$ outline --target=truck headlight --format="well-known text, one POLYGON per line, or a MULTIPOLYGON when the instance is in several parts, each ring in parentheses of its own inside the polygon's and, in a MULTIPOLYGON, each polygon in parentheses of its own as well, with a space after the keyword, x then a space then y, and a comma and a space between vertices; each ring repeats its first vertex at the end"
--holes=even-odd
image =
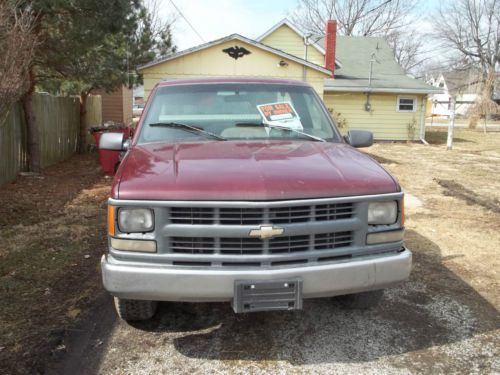
POLYGON ((120 208, 118 211, 118 227, 121 232, 127 233, 148 232, 154 230, 154 220, 153 213, 151 209, 141 208, 120 208))
POLYGON ((368 224, 392 224, 396 222, 398 213, 396 201, 391 201, 387 202, 373 202, 369 203, 368 210, 368 224))

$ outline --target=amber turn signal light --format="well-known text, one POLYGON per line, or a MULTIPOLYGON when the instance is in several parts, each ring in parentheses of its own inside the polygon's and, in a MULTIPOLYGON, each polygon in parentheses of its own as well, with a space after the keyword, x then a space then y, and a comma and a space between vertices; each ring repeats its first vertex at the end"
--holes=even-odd
POLYGON ((108 235, 112 237, 115 235, 115 209, 113 206, 109 205, 108 206, 108 235))

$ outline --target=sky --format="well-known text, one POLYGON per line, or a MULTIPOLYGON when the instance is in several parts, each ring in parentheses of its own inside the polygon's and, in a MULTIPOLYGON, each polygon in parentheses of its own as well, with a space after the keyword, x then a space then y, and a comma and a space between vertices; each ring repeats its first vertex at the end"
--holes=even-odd
MULTIPOLYGON (((165 19, 175 16, 178 20, 174 23, 173 34, 175 43, 180 51, 188 48, 222 37, 235 33, 251 38, 256 38, 284 18, 291 15, 298 5, 299 0, 157 0, 160 16, 165 19), (202 38, 197 35, 179 14, 172 4, 172 1, 198 32, 202 38)), ((421 29, 429 29, 429 23, 426 14, 438 6, 440 2, 435 0, 420 0, 414 14, 415 20, 421 24, 421 29)))
MULTIPOLYGON (((182 17, 178 15, 173 30, 174 40, 179 50, 184 49, 201 44, 205 41, 210 41, 230 34, 237 33, 250 38, 256 38, 291 13, 297 6, 297 0, 172 0, 175 4, 203 38, 203 40, 192 30, 182 17)), ((170 0, 158 0, 161 16, 167 17, 178 14, 170 0)))

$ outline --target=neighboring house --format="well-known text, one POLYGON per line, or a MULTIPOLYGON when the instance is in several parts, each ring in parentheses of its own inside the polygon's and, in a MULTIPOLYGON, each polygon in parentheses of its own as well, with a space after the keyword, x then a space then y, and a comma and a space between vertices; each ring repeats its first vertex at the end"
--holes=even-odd
POLYGON ((133 104, 136 105, 140 105, 144 104, 144 87, 145 86, 141 85, 133 88, 133 104))
POLYGON ((144 79, 145 99, 160 80, 201 76, 259 76, 285 78, 307 81, 322 98, 344 133, 350 128, 371 130, 378 140, 419 140, 425 133, 424 118, 427 95, 441 91, 421 81, 408 77, 395 60, 392 50, 382 38, 336 36, 336 21, 328 21, 325 38, 307 36, 287 20, 283 20, 255 40, 235 34, 169 55, 139 67, 144 79))
POLYGON ((95 95, 101 95, 102 99, 102 121, 105 122, 111 121, 117 123, 128 125, 132 123, 132 113, 133 99, 132 90, 125 86, 122 86, 109 94, 103 90, 95 90, 91 93, 95 95))
POLYGON ((442 93, 434 94, 428 98, 427 116, 436 116, 449 117, 451 113, 451 105, 450 98, 455 95, 457 103, 455 109, 456 115, 463 116, 467 116, 469 110, 478 98, 481 92, 481 85, 479 72, 472 69, 467 69, 441 73, 427 78, 427 82, 431 85, 442 90, 442 93))

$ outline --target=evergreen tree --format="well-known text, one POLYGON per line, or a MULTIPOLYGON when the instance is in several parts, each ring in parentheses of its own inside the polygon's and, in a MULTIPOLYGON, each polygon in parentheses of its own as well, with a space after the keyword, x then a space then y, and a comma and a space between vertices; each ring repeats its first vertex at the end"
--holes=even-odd
MULTIPOLYGON (((156 29, 152 26, 155 15, 149 12, 142 0, 38 0, 23 2, 21 6, 32 8, 38 15, 36 29, 40 42, 30 76, 30 90, 24 101, 24 105, 28 126, 28 132, 37 133, 37 125, 32 106, 32 96, 36 85, 48 91, 80 96, 81 129, 80 134, 79 151, 85 151, 85 109, 87 97, 92 89, 102 89, 110 92, 123 84, 132 86, 141 82, 142 78, 135 69, 139 65, 150 61, 160 54, 168 53, 176 49, 172 43, 169 24, 155 21, 156 29)), ((40 171, 39 146, 29 143, 31 169, 35 172, 40 171)))

